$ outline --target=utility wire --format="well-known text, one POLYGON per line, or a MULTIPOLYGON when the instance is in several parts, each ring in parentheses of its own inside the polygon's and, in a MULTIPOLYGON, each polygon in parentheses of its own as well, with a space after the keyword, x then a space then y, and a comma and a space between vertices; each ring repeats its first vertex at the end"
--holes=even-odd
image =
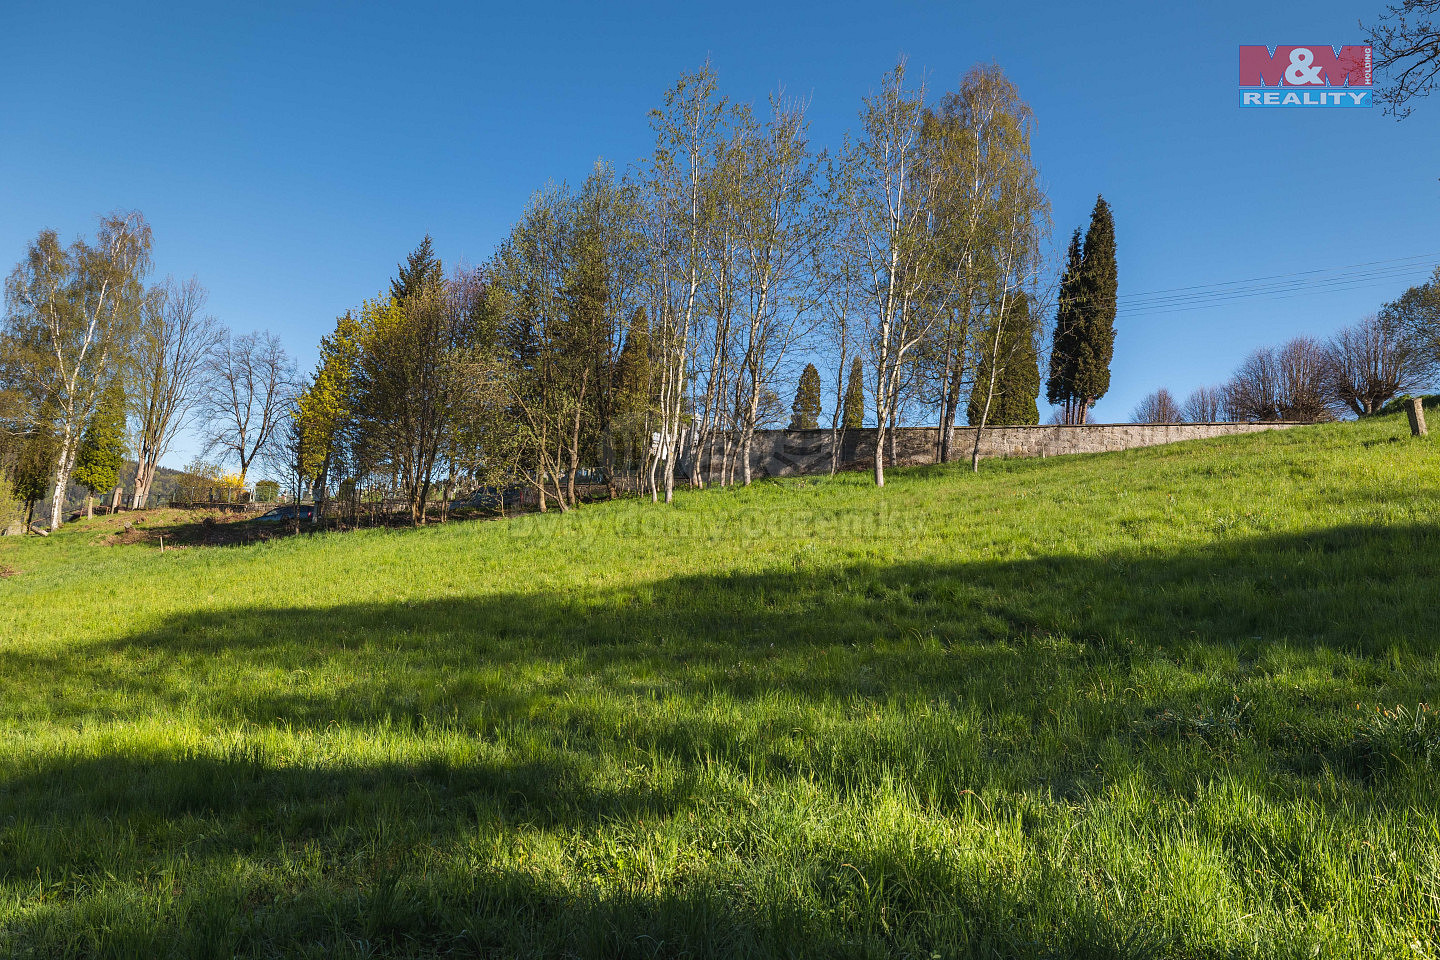
POLYGON ((1248 279, 1164 289, 1122 297, 1120 307, 1128 315, 1160 314, 1207 308, 1245 299, 1289 299, 1294 297, 1363 288, 1413 276, 1416 270, 1440 260, 1440 254, 1421 254, 1332 268, 1323 268, 1248 279))

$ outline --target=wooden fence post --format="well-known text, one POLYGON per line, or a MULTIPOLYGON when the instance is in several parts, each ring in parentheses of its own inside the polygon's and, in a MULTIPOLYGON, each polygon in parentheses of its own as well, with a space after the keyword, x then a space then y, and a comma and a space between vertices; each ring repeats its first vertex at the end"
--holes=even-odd
POLYGON ((1413 397, 1408 401, 1407 412, 1412 436, 1417 437, 1427 436, 1428 431, 1423 408, 1423 400, 1418 397, 1413 397))

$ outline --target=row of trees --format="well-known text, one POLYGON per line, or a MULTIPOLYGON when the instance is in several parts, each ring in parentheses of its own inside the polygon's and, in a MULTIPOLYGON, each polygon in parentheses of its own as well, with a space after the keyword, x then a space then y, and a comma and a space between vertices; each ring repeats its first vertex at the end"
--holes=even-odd
POLYGON ((1429 385, 1440 372, 1440 270, 1431 281, 1411 288, 1377 313, 1339 331, 1325 343, 1301 336, 1277 348, 1265 347, 1252 352, 1226 384, 1195 390, 1182 405, 1165 388, 1147 396, 1136 409, 1132 418, 1138 422, 1289 421, 1320 422, 1348 414, 1363 417, 1377 413, 1393 398, 1429 385))
MULTIPOLYGON (((579 188, 552 184, 538 191, 493 257, 477 267, 446 270, 426 237, 381 295, 342 315, 321 345, 321 362, 298 394, 283 448, 291 484, 318 500, 382 488, 404 497, 416 523, 437 491, 447 500, 455 486, 529 483, 544 508, 572 509, 583 480, 632 486, 669 501, 678 478, 694 485, 750 483, 754 432, 770 426, 821 427, 825 390, 819 369, 803 356, 821 354, 835 365, 828 429, 838 435, 871 419, 880 433, 872 461, 875 483, 884 484, 887 440, 896 426, 922 410, 951 426, 964 403, 971 423, 1035 422, 1044 298, 1039 288, 1049 208, 1030 156, 1031 112, 997 66, 977 67, 932 106, 924 85, 910 85, 902 61, 862 106, 859 129, 834 155, 810 143, 804 104, 776 95, 763 110, 724 97, 709 66, 681 78, 652 116, 655 151, 623 175, 602 162, 579 188), (779 391, 799 381, 788 411, 779 391)), ((941 459, 954 459, 947 431, 941 431, 941 459)))
MULTIPOLYGON (((694 485, 749 483, 755 431, 784 424, 840 434, 870 421, 877 429, 872 472, 881 485, 896 426, 922 417, 950 428, 962 409, 972 425, 1037 422, 1042 334, 1050 300, 1040 284, 1049 206, 1029 154, 1033 115, 998 66, 975 67, 955 91, 931 99, 923 84, 910 84, 903 60, 862 105, 859 128, 833 153, 811 145, 804 104, 776 95, 762 111, 724 97, 709 66, 681 78, 652 115, 655 151, 622 175, 602 163, 578 189, 552 184, 539 191, 493 256, 480 266, 446 270, 426 237, 382 294, 339 317, 312 376, 299 382, 277 338, 268 334, 231 335, 204 311, 205 293, 196 282, 146 285, 151 233, 138 213, 106 218, 96 242, 61 250, 54 232, 43 233, 7 283, 7 311, 0 337, 0 466, 28 502, 49 498, 55 527, 71 482, 105 491, 115 479, 90 465, 132 457, 138 465, 131 506, 145 505, 159 461, 187 422, 200 426, 206 455, 234 465, 241 484, 258 462, 285 475, 295 495, 356 501, 366 493, 403 497, 417 523, 438 492, 446 501, 457 486, 529 483, 545 506, 574 507, 579 482, 623 483, 669 500, 678 478, 694 485), (789 411, 780 396, 809 353, 834 364, 830 391, 814 362, 803 366, 789 411), (92 457, 87 435, 109 452, 92 457)), ((1078 417, 1106 388, 1114 309, 1114 226, 1102 199, 1062 286, 1050 390, 1073 395, 1078 417)), ((939 431, 939 459, 958 458, 946 429, 939 431)))
POLYGON ((93 241, 80 238, 65 247, 54 230, 41 231, 5 282, 5 316, 0 328, 0 484, 26 505, 28 525, 35 504, 49 500, 48 528, 58 527, 72 482, 94 494, 115 488, 125 460, 137 462, 130 507, 146 506, 158 465, 182 427, 198 421, 207 447, 239 462, 241 478, 265 448, 283 417, 285 395, 294 381, 293 368, 276 338, 267 334, 233 335, 205 311, 206 293, 197 281, 166 280, 147 287, 152 237, 148 224, 137 211, 105 216, 93 241))

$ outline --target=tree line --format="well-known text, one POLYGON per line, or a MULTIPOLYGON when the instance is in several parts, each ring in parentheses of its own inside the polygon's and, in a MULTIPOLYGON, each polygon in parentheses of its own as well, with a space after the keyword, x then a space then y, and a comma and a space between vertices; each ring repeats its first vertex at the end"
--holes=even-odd
MULTIPOLYGON (((749 484, 755 432, 780 426, 831 431, 836 470, 844 433, 868 424, 876 433, 868 467, 882 486, 898 426, 923 419, 939 423, 937 459, 979 461, 979 435, 970 451, 953 450, 952 427, 961 414, 974 426, 1037 422, 1041 356, 1049 355, 1048 395, 1062 397, 1077 420, 1108 387, 1115 300, 1114 228, 1108 206, 1099 199, 1082 246, 1077 236, 1058 294, 1044 285, 1050 207, 1031 157, 1032 112, 998 65, 976 66, 954 90, 936 94, 910 77, 903 59, 862 102, 857 126, 833 151, 811 142, 805 103, 777 93, 760 106, 727 98, 709 64, 681 77, 650 116, 653 152, 621 172, 601 161, 581 185, 545 184, 485 263, 446 266, 427 236, 374 297, 338 315, 311 375, 300 377, 274 334, 232 334, 205 311, 205 292, 196 281, 148 283, 151 235, 139 213, 107 216, 95 238, 63 248, 53 231, 42 232, 6 283, 6 315, 0 334, 0 467, 22 503, 50 502, 49 526, 58 526, 69 485, 109 490, 127 454, 138 464, 129 506, 145 506, 159 461, 187 423, 203 433, 203 455, 234 467, 242 485, 259 465, 298 496, 353 511, 364 497, 398 498, 416 524, 461 489, 529 487, 542 509, 572 510, 595 485, 670 501, 676 485, 749 484), (1057 309, 1054 340, 1046 351, 1050 310, 1057 309)), ((222 467, 197 461, 192 473, 218 480, 222 467)))
POLYGON ((199 425, 206 450, 237 460, 242 481, 284 419, 295 370, 276 337, 263 333, 235 335, 205 311, 207 293, 197 280, 146 282, 151 266, 152 230, 139 212, 103 216, 93 239, 79 238, 66 246, 54 230, 41 230, 5 282, 5 315, 0 330, 0 491, 19 501, 29 526, 36 504, 49 500, 48 529, 59 527, 71 483, 85 487, 90 497, 116 488, 126 458, 135 460, 135 482, 126 506, 146 507, 159 462, 184 426, 199 425))
POLYGON ((1227 383, 1195 390, 1182 404, 1164 387, 1144 398, 1133 413, 1135 422, 1291 421, 1311 423, 1333 420, 1350 413, 1361 418, 1380 412, 1393 399, 1431 384, 1440 373, 1440 270, 1427 282, 1410 288, 1382 308, 1323 341, 1308 337, 1297 337, 1278 347, 1261 347, 1248 355, 1227 383))
MULTIPOLYGON (((1041 247, 1048 230, 1048 205, 1029 151, 1034 119, 1010 80, 994 65, 973 68, 955 90, 932 100, 923 84, 911 84, 902 61, 862 103, 858 129, 833 153, 811 143, 804 103, 776 94, 761 108, 725 97, 710 66, 681 77, 651 116, 654 152, 622 173, 601 162, 579 187, 551 183, 538 190, 492 256, 479 266, 445 267, 427 236, 380 294, 341 315, 321 345, 321 361, 298 395, 286 438, 289 482, 300 496, 341 500, 342 511, 381 491, 404 500, 417 524, 434 496, 447 503, 456 489, 527 484, 542 509, 572 510, 581 500, 577 485, 627 489, 669 501, 678 481, 698 487, 750 483, 754 433, 775 426, 843 432, 870 422, 878 435, 870 468, 882 485, 895 427, 924 412, 951 426, 963 405, 972 424, 1035 422, 1045 299, 1041 247), (828 403, 815 355, 834 365, 828 403)), ((940 430, 940 459, 956 459, 947 430, 940 430)))

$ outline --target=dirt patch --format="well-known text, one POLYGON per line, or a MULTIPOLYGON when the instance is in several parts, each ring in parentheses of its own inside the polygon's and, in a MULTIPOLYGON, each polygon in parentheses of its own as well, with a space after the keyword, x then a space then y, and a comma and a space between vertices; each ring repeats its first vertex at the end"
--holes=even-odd
POLYGON ((0 563, 0 580, 12 578, 19 575, 20 571, 12 567, 0 563))
POLYGON ((259 524, 252 522, 254 514, 167 509, 157 511, 123 513, 107 518, 98 526, 96 542, 105 545, 136 545, 160 547, 162 541, 166 549, 182 549, 190 547, 235 545, 271 539, 292 532, 288 526, 279 524, 259 524))

